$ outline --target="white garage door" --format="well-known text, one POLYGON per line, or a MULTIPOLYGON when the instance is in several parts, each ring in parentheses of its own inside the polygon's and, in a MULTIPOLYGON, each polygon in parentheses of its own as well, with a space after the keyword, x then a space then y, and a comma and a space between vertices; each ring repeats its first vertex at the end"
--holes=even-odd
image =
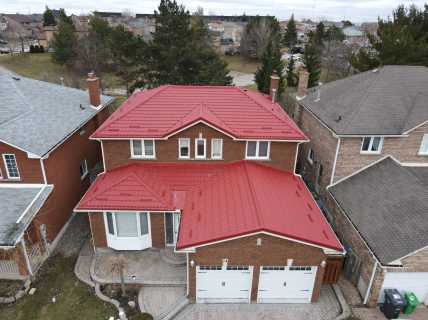
POLYGON ((196 298, 198 303, 239 302, 250 302, 251 296, 251 290, 253 270, 253 266, 241 266, 237 267, 233 266, 224 267, 218 266, 197 266, 196 269, 197 274, 196 279, 196 298))
POLYGON ((386 274, 381 291, 379 296, 378 303, 384 303, 385 300, 384 289, 397 289, 400 293, 404 294, 404 292, 413 292, 417 297, 421 304, 423 302, 428 298, 428 272, 412 273, 391 273, 386 274))
POLYGON ((262 266, 260 272, 258 292, 258 303, 310 303, 317 271, 317 267, 313 266, 299 267, 289 267, 283 266, 279 267, 267 266, 262 266))

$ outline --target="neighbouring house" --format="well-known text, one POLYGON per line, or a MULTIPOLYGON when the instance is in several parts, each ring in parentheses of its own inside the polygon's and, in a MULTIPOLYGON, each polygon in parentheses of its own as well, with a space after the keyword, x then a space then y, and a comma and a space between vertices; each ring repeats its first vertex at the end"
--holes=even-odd
POLYGON ((354 28, 343 28, 342 31, 344 34, 346 38, 346 41, 351 44, 356 43, 364 43, 366 42, 366 38, 364 32, 360 30, 358 30, 354 28))
POLYGON ((3 31, 2 32, 6 38, 18 39, 19 37, 25 38, 29 38, 33 36, 37 36, 40 32, 36 26, 35 21, 24 15, 18 14, 3 14, 2 17, 2 27, 3 31))
POLYGON ((75 34, 80 38, 88 34, 89 34, 90 24, 89 26, 88 18, 84 16, 79 16, 71 15, 71 18, 75 27, 75 34))
POLYGON ((45 26, 44 28, 44 32, 46 39, 47 42, 50 47, 50 45, 52 40, 54 36, 54 33, 58 31, 58 27, 56 26, 45 26))
POLYGON ((43 33, 43 14, 32 14, 27 16, 35 22, 35 26, 40 30, 40 33, 43 33))
POLYGON ((38 44, 39 46, 43 46, 46 51, 49 50, 49 44, 47 40, 46 34, 41 34, 43 33, 39 34, 37 38, 38 44))
POLYGON ((33 275, 46 257, 50 254, 57 244, 66 227, 68 219, 72 217, 74 207, 90 186, 90 171, 102 158, 100 146, 96 141, 89 140, 89 136, 108 118, 109 114, 107 106, 114 98, 99 95, 98 80, 92 75, 88 80, 89 94, 83 91, 36 80, 0 73, 0 106, 2 111, 0 122, 0 207, 0 279, 23 279, 33 275))
POLYGON ((333 283, 337 280, 343 256, 343 249, 300 177, 294 173, 298 145, 308 140, 276 102, 275 94, 280 79, 273 74, 271 78, 271 95, 267 95, 236 87, 166 86, 134 94, 90 138, 101 141, 105 172, 101 173, 74 211, 89 213, 95 252, 107 252, 113 250, 142 250, 154 248, 171 248, 187 256, 189 298, 197 302, 293 302, 308 303, 318 300, 322 283, 333 283))
MULTIPOLYGON (((372 270, 376 260, 382 272, 404 272, 407 279, 415 279, 418 268, 412 270, 404 266, 400 269, 389 269, 388 264, 392 261, 380 260, 375 254, 367 255, 376 240, 367 240, 364 249, 352 239, 358 239, 360 230, 344 225, 344 217, 349 213, 345 210, 341 211, 331 196, 338 188, 331 188, 329 193, 327 187, 359 172, 359 176, 363 176, 363 172, 371 172, 375 169, 360 172, 369 165, 380 170, 384 166, 373 164, 388 155, 392 156, 402 165, 428 167, 428 110, 426 102, 428 98, 428 68, 420 66, 384 66, 379 68, 316 87, 307 89, 308 74, 305 69, 301 74, 297 93, 292 95, 296 99, 295 120, 300 129, 306 134, 311 142, 300 145, 296 169, 302 176, 306 183, 322 203, 322 209, 340 240, 350 248, 344 266, 348 266, 348 276, 358 288, 366 303, 372 308, 382 298, 378 290, 382 285, 383 278, 379 278, 375 284, 371 283, 372 270)), ((375 200, 371 197, 377 190, 366 187, 364 191, 368 199, 359 203, 361 214, 380 231, 390 223, 387 219, 374 219, 367 207, 380 204, 381 199, 375 200)), ((411 257, 421 266, 428 267, 428 256, 423 254, 416 254, 411 257)), ((394 207, 382 205, 383 209, 389 210, 391 217, 396 213, 394 207)), ((411 239, 402 239, 402 245, 410 247, 411 239)), ((412 218, 400 210, 404 222, 412 218)), ((391 254, 401 255, 400 251, 391 254)), ((337 187, 344 184, 338 183, 337 187)))

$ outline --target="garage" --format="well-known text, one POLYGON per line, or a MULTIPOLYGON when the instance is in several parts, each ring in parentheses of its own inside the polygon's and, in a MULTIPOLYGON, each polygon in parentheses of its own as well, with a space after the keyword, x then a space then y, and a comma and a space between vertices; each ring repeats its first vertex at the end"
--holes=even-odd
POLYGON ((420 302, 424 302, 428 297, 428 272, 400 273, 386 273, 384 280, 381 291, 379 296, 378 303, 384 303, 385 299, 384 289, 397 289, 400 293, 409 292, 414 293, 420 302))
POLYGON ((257 301, 260 303, 310 303, 317 271, 317 267, 313 266, 301 266, 297 267, 277 266, 262 266, 260 272, 257 301))
POLYGON ((229 266, 225 267, 219 266, 196 266, 196 301, 199 303, 223 303, 250 302, 253 271, 253 266, 229 266))

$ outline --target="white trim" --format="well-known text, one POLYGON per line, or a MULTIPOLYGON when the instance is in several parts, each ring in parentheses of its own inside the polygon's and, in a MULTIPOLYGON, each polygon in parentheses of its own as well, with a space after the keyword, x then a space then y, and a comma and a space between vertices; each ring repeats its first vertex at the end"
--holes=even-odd
POLYGON ((369 285, 364 299, 363 304, 366 304, 368 299, 368 297, 370 293, 371 287, 373 282, 374 276, 376 272, 378 262, 375 258, 375 262, 371 277, 369 285))
POLYGON ((17 160, 15 154, 2 154, 3 160, 5 167, 8 179, 13 180, 17 180, 21 178, 20 176, 19 169, 17 164, 17 160), (17 171, 18 173, 18 177, 10 177, 10 176, 5 156, 13 156, 16 166, 17 171))
POLYGON ((270 142, 269 140, 247 140, 245 154, 245 160, 268 160, 270 156, 270 142), (259 154, 259 148, 260 142, 265 142, 268 141, 267 156, 260 157, 258 154, 259 154), (255 156, 248 156, 248 144, 250 141, 252 142, 256 142, 256 149, 255 156))
POLYGON ((30 203, 25 210, 21 215, 16 222, 16 224, 19 224, 20 222, 26 214, 31 207, 39 197, 44 190, 45 190, 46 186, 46 184, 38 193, 35 197, 30 203))
POLYGON ((31 276, 34 276, 33 273, 30 262, 28 256, 25 243, 24 237, 21 238, 21 242, 23 249, 23 251, 25 258, 28 270, 31 276))
POLYGON ((341 135, 337 135, 337 137, 346 138, 357 138, 370 137, 395 138, 405 138, 410 136, 408 135, 384 135, 380 134, 370 135, 366 134, 352 135, 347 135, 339 134, 341 135))
POLYGON ((395 260, 400 260, 405 258, 418 252, 428 248, 428 246, 427 246, 425 247, 424 247, 408 254, 404 256, 397 259, 395 260))
MULTIPOLYGON (((1 142, 10 146, 19 150, 27 153, 27 157, 29 152, 31 154, 34 154, 29 151, 14 145, 1 139, 0 138, 0 142, 1 142)), ((40 156, 36 155, 39 157, 42 157, 40 156)))
MULTIPOLYGON (((190 266, 189 261, 189 252, 186 252, 186 259, 187 265, 186 263, 187 279, 187 283, 186 294, 188 297, 189 293, 189 270, 190 266)), ((176 247, 175 248, 176 250, 176 247)), ((175 253, 175 250, 174 251, 175 253)))
POLYGON ((180 138, 178 139, 179 143, 179 159, 190 159, 191 148, 190 145, 191 145, 190 140, 192 139, 188 138, 180 138), (188 142, 188 156, 181 156, 181 140, 187 140, 188 142))
POLYGON ((89 172, 87 165, 87 162, 85 158, 84 160, 79 166, 79 171, 81 167, 84 163, 85 165, 85 169, 86 169, 84 173, 83 172, 83 176, 82 173, 80 177, 82 181, 83 181, 88 174, 89 172))
POLYGON ((360 155, 380 155, 383 146, 383 142, 384 138, 380 136, 365 136, 364 138, 363 136, 362 143, 360 149, 360 155), (374 151, 371 150, 373 145, 373 143, 375 138, 380 138, 379 144, 378 146, 378 150, 374 151), (368 149, 369 150, 362 150, 364 144, 364 140, 367 138, 370 138, 368 149))
POLYGON ((120 211, 104 211, 103 214, 105 227, 105 231, 106 237, 114 238, 114 240, 124 241, 131 240, 140 240, 145 239, 149 236, 151 239, 152 235, 151 230, 151 226, 150 211, 140 210, 136 210, 122 211, 123 212, 134 213, 136 218, 137 236, 135 237, 121 237, 117 235, 116 213, 120 211), (140 213, 143 212, 147 214, 148 230, 148 234, 141 235, 140 213), (113 235, 109 233, 108 228, 107 212, 112 213, 113 223, 114 234, 113 235))
POLYGON ((203 123, 208 126, 230 137, 234 139, 235 139, 235 137, 225 132, 214 126, 213 126, 202 120, 200 120, 196 122, 189 125, 188 126, 181 129, 161 139, 165 139, 165 140, 174 135, 191 127, 197 124, 202 123, 203 123))
POLYGON ((220 139, 214 138, 212 139, 211 140, 211 159, 216 159, 221 160, 222 158, 223 143, 223 139, 220 139), (213 154, 214 140, 220 140, 220 156, 214 156, 213 154))
MULTIPOLYGON (((162 213, 167 212, 182 212, 179 210, 172 211, 170 210, 166 210, 158 211, 147 209, 132 209, 126 210, 106 209, 98 210, 88 209, 75 209, 72 211, 79 212, 107 212, 105 211, 114 212, 135 212, 133 211, 144 212, 162 213)), ((87 192, 90 190, 89 188, 87 192)), ((84 197, 83 195, 82 200, 84 197)), ((76 208, 78 206, 77 204, 76 208)))
POLYGON ((45 184, 34 184, 16 183, 9 183, 5 184, 0 184, 0 188, 42 188, 46 186, 45 184))
POLYGON ((3 178, 2 172, 1 171, 1 167, 0 170, 0 180, 4 179, 3 178))
POLYGON ((403 133, 403 134, 407 134, 412 131, 425 124, 428 123, 428 119, 427 121, 425 121, 413 128, 403 133))
POLYGON ((104 152, 103 143, 101 140, 97 140, 101 143, 102 156, 103 162, 103 173, 107 172, 106 171, 105 156, 104 152))
POLYGON ((419 150, 418 155, 427 156, 428 154, 428 133, 425 133, 422 140, 421 145, 419 150), (422 152, 422 148, 424 145, 425 143, 425 150, 427 150, 422 152))
POLYGON ((156 160, 155 141, 154 139, 131 139, 130 141, 131 157, 133 159, 151 159, 156 160), (148 140, 146 141, 152 141, 153 143, 153 155, 146 156, 145 153, 145 148, 144 141, 148 140), (135 140, 135 141, 139 140, 141 143, 142 155, 135 155, 134 152, 133 141, 135 140))
MULTIPOLYGON (((206 157, 206 146, 207 142, 205 138, 199 138, 195 139, 195 159, 205 159, 206 157), (204 143, 204 154, 203 156, 199 156, 198 153, 198 141, 203 141, 204 143)), ((190 155, 190 152, 189 153, 190 155)))
POLYGON ((428 167, 428 163, 399 163, 403 166, 410 167, 428 167))
POLYGON ((332 172, 331 174, 330 185, 332 184, 334 180, 334 176, 336 168, 337 161, 338 157, 338 154, 340 146, 341 139, 342 138, 338 137, 338 141, 336 150, 334 162, 332 172))
POLYGON ((40 160, 42 171, 43 176, 44 180, 44 183, 47 184, 47 180, 44 166, 43 162, 43 158, 40 158, 40 160))

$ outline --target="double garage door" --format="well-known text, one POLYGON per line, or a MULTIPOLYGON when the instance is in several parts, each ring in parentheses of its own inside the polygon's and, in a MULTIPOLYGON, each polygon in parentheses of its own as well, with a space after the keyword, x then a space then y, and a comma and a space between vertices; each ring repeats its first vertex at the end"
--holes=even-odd
POLYGON ((404 294, 404 292, 413 292, 421 303, 428 302, 428 272, 400 273, 396 273, 390 272, 385 275, 385 277, 379 297, 378 303, 384 303, 385 299, 384 289, 397 289, 400 293, 404 294))
MULTIPOLYGON (((233 266, 224 267, 218 266, 197 266, 196 287, 196 298, 198 303, 239 302, 250 302, 253 274, 253 266, 244 266, 237 267, 233 266)), ((288 267, 284 266, 276 267, 270 266, 260 267, 260 275, 258 287, 258 294, 257 301, 260 303, 310 303, 315 280, 317 267, 288 267)))

